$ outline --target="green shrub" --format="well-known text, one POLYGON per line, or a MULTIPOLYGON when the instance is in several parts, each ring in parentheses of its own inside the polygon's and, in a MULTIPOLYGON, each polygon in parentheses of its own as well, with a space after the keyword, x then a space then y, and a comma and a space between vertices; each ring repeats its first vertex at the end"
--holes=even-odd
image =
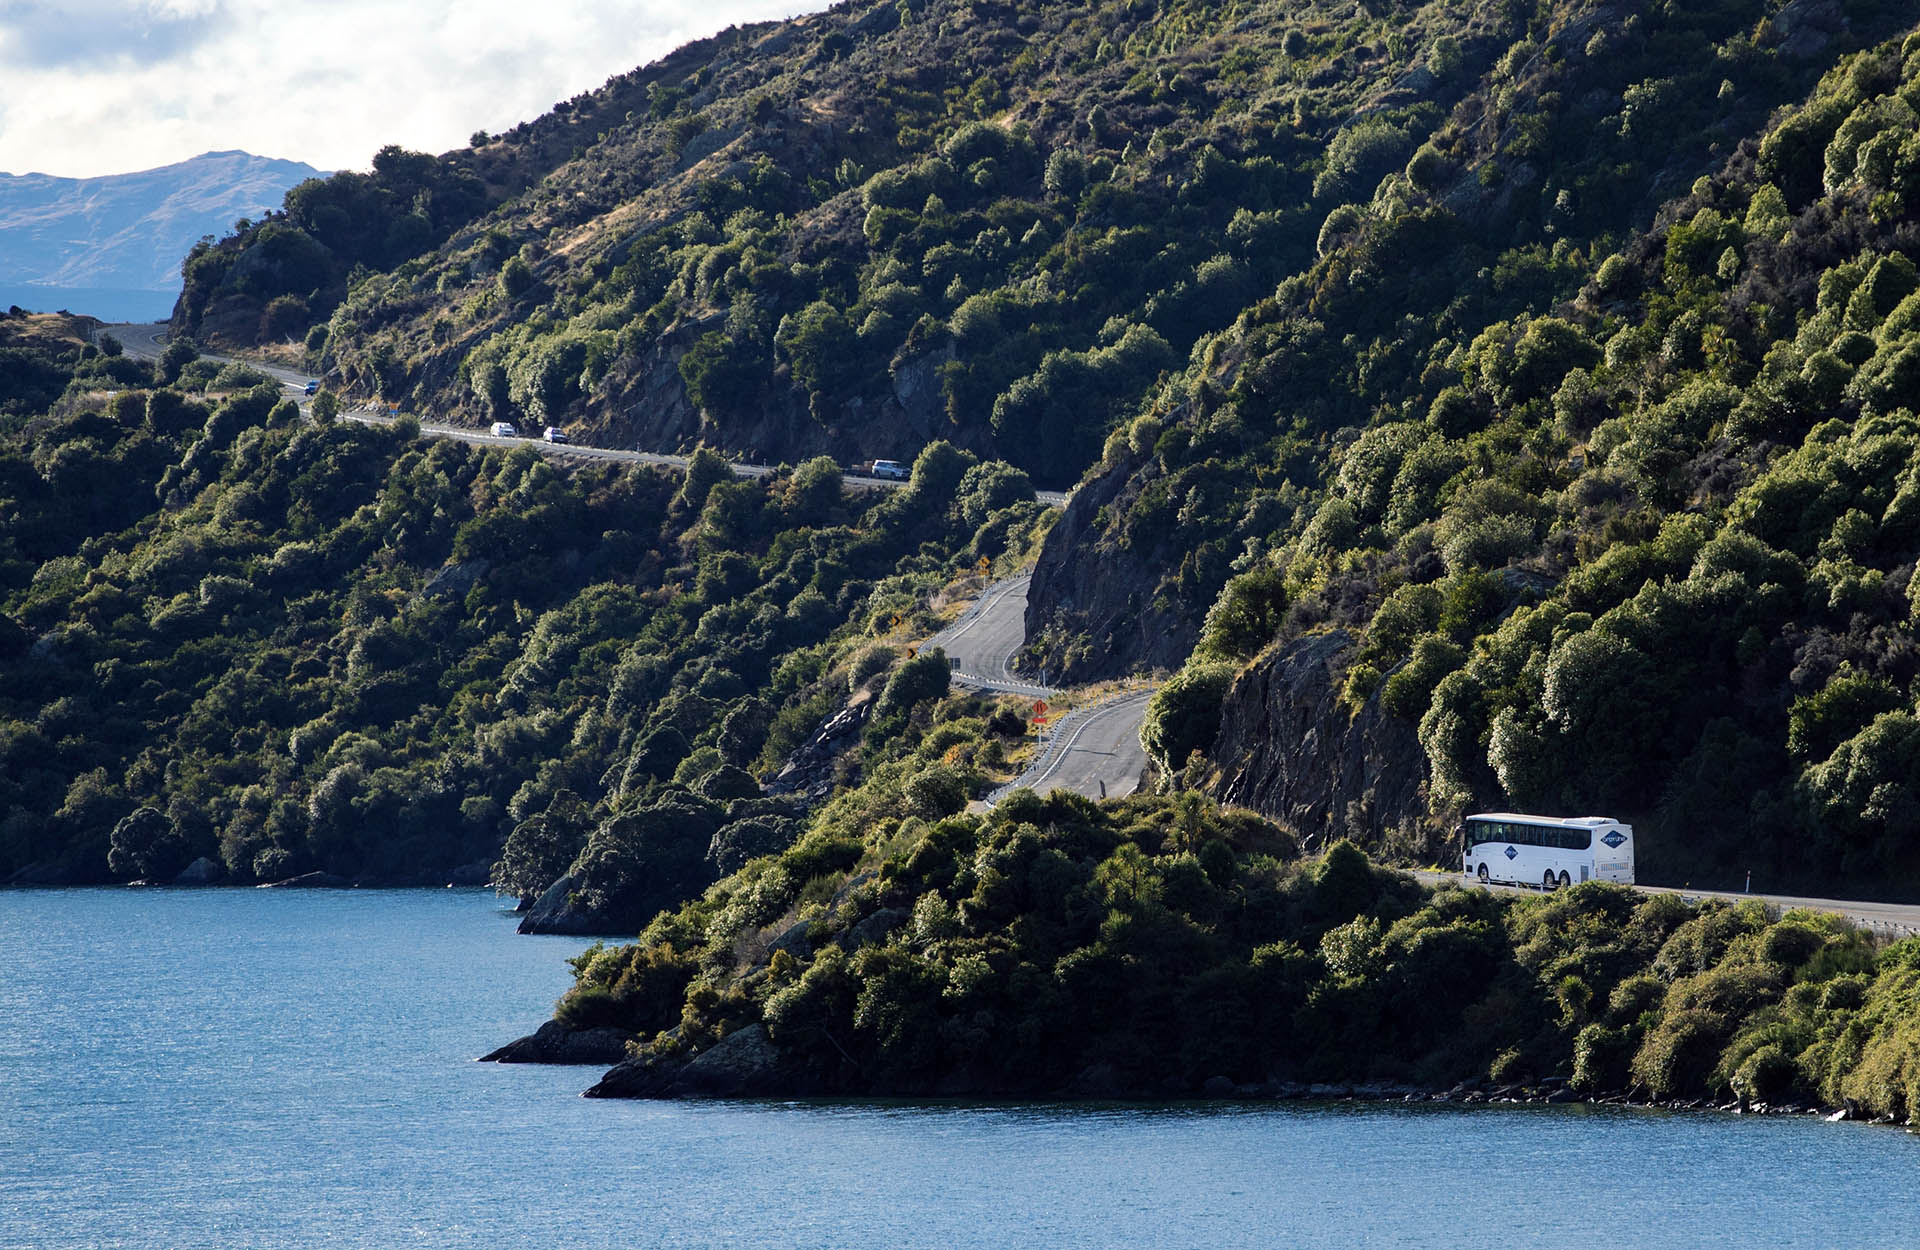
POLYGON ((1151 697, 1141 731, 1141 741, 1166 772, 1177 773, 1193 751, 1206 752, 1212 745, 1218 729, 1222 704, 1236 667, 1223 661, 1188 665, 1151 697))
POLYGON ((948 690, 951 677, 951 665, 944 651, 934 648, 904 662, 894 669, 875 705, 875 718, 882 719, 906 712, 922 702, 943 696, 948 690))
POLYGON ((898 657, 898 651, 893 647, 885 644, 875 643, 862 648, 855 656, 849 668, 848 679, 850 689, 856 691, 870 682, 873 678, 889 671, 898 657))
POLYGON ((1416 723, 1425 715, 1431 703, 1434 690, 1446 676, 1462 667, 1466 659, 1464 650, 1443 635, 1430 633, 1416 639, 1409 660, 1388 676, 1381 691, 1381 707, 1391 715, 1416 723))
POLYGON ((1718 1092, 1709 1087, 1721 1050, 1729 1035, 1729 1023, 1723 1016, 1702 1008, 1668 1011, 1646 1035, 1631 1062, 1632 1078, 1658 1098, 1699 1097, 1718 1092))
POLYGON ((1574 1042, 1571 1084, 1575 1089, 1587 1094, 1597 1094, 1623 1088, 1630 1074, 1629 1065, 1634 1053, 1634 1048, 1626 1031, 1595 1022, 1581 1029, 1574 1042))

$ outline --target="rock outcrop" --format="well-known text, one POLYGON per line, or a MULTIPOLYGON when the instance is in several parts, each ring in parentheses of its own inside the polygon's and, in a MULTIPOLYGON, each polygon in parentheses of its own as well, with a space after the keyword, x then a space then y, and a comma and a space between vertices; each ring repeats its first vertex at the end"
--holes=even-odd
POLYGON ((195 859, 192 863, 173 878, 172 884, 179 886, 204 886, 213 884, 225 876, 223 866, 208 857, 203 856, 195 859))
POLYGON ((535 1033, 509 1043, 481 1057, 481 1062, 524 1063, 566 1065, 606 1065, 623 1063, 626 1058, 626 1047, 631 1035, 617 1028, 571 1029, 554 1019, 538 1027, 535 1033))
POLYGON ((864 726, 872 709, 872 693, 864 690, 854 696, 847 705, 824 720, 809 739, 794 750, 779 771, 764 787, 769 796, 792 795, 798 797, 806 808, 813 806, 831 796, 835 783, 836 763, 840 754, 857 742, 857 735, 864 726))
POLYGON ((486 860, 478 860, 454 867, 443 874, 445 886, 456 888, 471 888, 488 886, 491 880, 492 861, 486 860))
POLYGON ((522 917, 516 932, 523 934, 589 934, 595 932, 585 914, 569 905, 569 898, 578 889, 578 878, 567 873, 551 884, 530 905, 522 909, 522 917))
POLYGON ((770 1038, 764 1026, 757 1023, 735 1031, 690 1060, 671 1058, 628 1059, 614 1067, 584 1093, 587 1098, 723 1098, 795 1093, 800 1077, 770 1038))
POLYGON ((1370 848, 1390 842, 1402 853, 1413 853, 1425 835, 1428 765, 1413 725, 1382 710, 1377 691, 1355 715, 1339 699, 1345 656, 1355 640, 1345 630, 1336 630, 1304 637, 1255 662, 1235 680, 1224 701, 1220 731, 1211 754, 1228 765, 1215 790, 1219 801, 1248 807, 1289 823, 1315 846, 1345 835, 1370 848))
POLYGON ((1166 569, 1181 567, 1177 531, 1149 549, 1118 543, 1104 528, 1109 514, 1123 511, 1153 475, 1152 469, 1128 457, 1077 487, 1061 518, 1049 532, 1030 578, 1025 630, 1034 661, 1022 667, 1045 669, 1063 684, 1110 678, 1153 668, 1178 669, 1193 648, 1204 606, 1189 614, 1163 610, 1158 590, 1166 569))
POLYGON ((63 887, 78 883, 80 877, 69 865, 54 861, 39 861, 22 867, 8 877, 5 884, 11 886, 63 887))

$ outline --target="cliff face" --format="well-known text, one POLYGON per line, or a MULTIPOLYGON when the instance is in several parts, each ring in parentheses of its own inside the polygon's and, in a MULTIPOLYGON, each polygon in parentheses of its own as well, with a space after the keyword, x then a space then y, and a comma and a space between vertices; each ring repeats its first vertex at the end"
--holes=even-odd
POLYGON ((1335 630, 1305 637, 1258 661, 1238 676, 1226 698, 1213 757, 1230 763, 1214 789, 1220 802, 1251 808, 1286 822, 1319 845, 1345 835, 1368 847, 1389 847, 1398 854, 1424 859, 1437 855, 1445 836, 1425 832, 1427 763, 1413 725, 1383 711, 1377 693, 1354 715, 1338 699, 1344 658, 1355 641, 1347 631, 1335 630))
POLYGON ((1107 524, 1110 514, 1125 511, 1150 476, 1136 460, 1126 459, 1089 478, 1077 489, 1046 540, 1031 577, 1026 618, 1029 658, 1023 667, 1044 670, 1063 683, 1097 680, 1155 668, 1176 669, 1184 662, 1198 636, 1198 615, 1158 595, 1164 569, 1181 567, 1182 551, 1178 529, 1152 544, 1117 540, 1107 524))
MULTIPOLYGON (((911 459, 910 451, 941 437, 985 456, 994 450, 985 425, 960 427, 946 420, 937 367, 953 358, 948 346, 896 362, 886 376, 887 388, 810 406, 806 395, 788 386, 770 386, 749 410, 721 419, 692 402, 679 363, 700 332, 712 328, 711 322, 695 322, 666 334, 619 363, 604 382, 605 400, 576 399, 562 417, 577 431, 608 445, 648 450, 690 450, 702 443, 749 460, 770 463, 827 455, 847 464, 877 456, 911 459), (887 431, 886 438, 875 437, 875 429, 887 431)), ((489 414, 476 405, 469 414, 477 421, 489 414)), ((452 374, 442 382, 457 393, 452 374)))

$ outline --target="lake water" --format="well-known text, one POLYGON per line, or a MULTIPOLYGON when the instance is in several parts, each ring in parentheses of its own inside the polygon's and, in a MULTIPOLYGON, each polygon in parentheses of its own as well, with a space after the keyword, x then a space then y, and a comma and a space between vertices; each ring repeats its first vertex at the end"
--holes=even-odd
POLYGON ((471 1063, 474 1056, 539 1024, 564 986, 580 940, 518 937, 497 899, 476 892, 100 891, 0 891, 0 1247, 523 1247, 1406 1247, 1913 1247, 1920 1243, 1920 1139, 1899 1130, 1813 1121, 1594 1109, 1187 1105, 1161 1109, 1040 1105, 690 1104, 588 1101, 575 1096, 598 1071, 471 1063))

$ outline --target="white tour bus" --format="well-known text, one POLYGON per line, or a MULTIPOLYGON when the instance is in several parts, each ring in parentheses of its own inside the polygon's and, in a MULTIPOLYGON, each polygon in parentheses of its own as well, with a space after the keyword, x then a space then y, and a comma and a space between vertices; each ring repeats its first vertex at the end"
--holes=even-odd
POLYGON ((1635 859, 1632 827, 1605 817, 1560 818, 1510 813, 1487 813, 1467 816, 1462 827, 1464 874, 1485 883, 1490 881, 1538 885, 1549 890, 1592 879, 1633 884, 1635 859))

